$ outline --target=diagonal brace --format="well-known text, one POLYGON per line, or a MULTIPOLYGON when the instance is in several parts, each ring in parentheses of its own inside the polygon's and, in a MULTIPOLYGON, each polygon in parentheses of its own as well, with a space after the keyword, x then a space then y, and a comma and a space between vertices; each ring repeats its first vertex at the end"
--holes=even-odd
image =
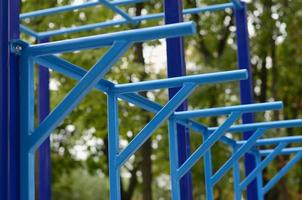
POLYGON ((109 51, 91 68, 79 82, 67 95, 57 106, 45 119, 37 128, 34 132, 30 137, 30 151, 34 151, 50 134, 56 127, 72 110, 84 97, 104 76, 105 74, 111 67, 119 58, 129 48, 130 44, 125 42, 118 42, 113 45, 109 51))
POLYGON ((119 14, 120 15, 126 20, 132 24, 137 24, 138 22, 139 21, 135 20, 124 11, 123 10, 119 8, 115 5, 107 0, 97 0, 101 3, 113 11, 119 14))
POLYGON ((242 190, 247 187, 248 184, 256 177, 259 172, 260 174, 262 170, 282 151, 282 149, 286 147, 288 143, 286 142, 281 142, 274 150, 274 151, 267 156, 251 173, 242 181, 240 185, 240 189, 242 190))
POLYGON ((302 151, 300 151, 277 173, 263 188, 263 194, 267 193, 285 174, 302 158, 302 151))
POLYGON ((116 167, 123 165, 124 162, 139 149, 142 145, 152 134, 159 126, 163 124, 166 119, 176 110, 179 106, 190 94, 196 86, 196 84, 190 83, 185 83, 184 85, 178 92, 155 116, 136 136, 130 143, 119 155, 117 159, 117 165, 116 167))
POLYGON ((237 150, 235 152, 221 168, 215 173, 211 179, 212 184, 215 185, 226 173, 234 164, 234 163, 248 151, 249 151, 252 146, 256 143, 257 139, 263 135, 265 133, 266 129, 259 129, 247 140, 248 141, 237 150))
POLYGON ((212 146, 223 136, 227 129, 229 129, 234 122, 241 116, 241 112, 233 112, 224 123, 213 132, 208 139, 205 140, 203 144, 199 146, 197 150, 187 159, 177 171, 177 178, 179 179, 191 169, 192 167, 207 151, 212 146))

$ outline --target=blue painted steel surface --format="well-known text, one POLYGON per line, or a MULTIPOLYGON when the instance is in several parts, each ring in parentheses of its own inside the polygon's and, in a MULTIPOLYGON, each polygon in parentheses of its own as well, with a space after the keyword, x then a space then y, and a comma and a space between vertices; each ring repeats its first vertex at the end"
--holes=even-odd
MULTIPOLYGON (((237 51, 238 67, 241 69, 247 69, 249 74, 249 78, 240 82, 240 98, 242 104, 248 104, 253 103, 253 91, 252 76, 250 63, 249 44, 249 36, 247 26, 246 6, 245 3, 241 2, 243 8, 235 9, 236 26, 237 44, 237 51)), ((255 168, 256 164, 255 157, 250 154, 246 154, 245 159, 245 172, 247 175, 255 168)), ((255 179, 249 186, 247 192, 247 196, 248 200, 257 200, 257 183, 255 179)), ((255 120, 253 114, 248 113, 244 115, 243 114, 242 119, 243 123, 251 123, 255 120)), ((244 135, 244 139, 248 139, 252 134, 252 132, 246 132, 244 135)), ((234 0, 234 2, 239 2, 236 0, 234 0)))
POLYGON ((0 24, 0 164, 0 190, 1 198, 5 200, 18 200, 19 198, 19 143, 19 125, 18 127, 19 119, 19 88, 18 83, 19 79, 18 72, 19 70, 18 59, 16 55, 10 52, 9 43, 12 40, 19 38, 19 17, 18 17, 20 6, 20 0, 2 0, 0 3, 0 11, 1 15, 0 24))
MULTIPOLYGON (((186 69, 184 49, 184 42, 183 37, 178 37, 176 38, 172 38, 166 39, 167 61, 167 73, 169 78, 174 77, 182 76, 186 75, 186 69)), ((190 142, 189 129, 182 125, 176 123, 176 131, 178 147, 178 165, 182 165, 185 161, 190 155, 190 142)), ((165 24, 172 24, 176 23, 183 22, 183 8, 182 1, 178 0, 164 0, 164 16, 165 24)), ((188 172, 180 181, 178 190, 179 190, 180 199, 185 200, 193 200, 192 189, 192 175, 190 171, 188 172)), ((170 88, 169 91, 169 98, 172 98, 176 94, 179 89, 177 88, 170 88)), ((187 110, 187 101, 186 101, 178 107, 176 111, 187 110)))
POLYGON ((259 163, 247 177, 242 181, 240 185, 240 189, 242 190, 256 177, 259 172, 260 174, 262 170, 281 152, 283 148, 284 148, 289 144, 285 142, 281 142, 274 150, 274 151, 269 154, 264 160, 259 163))
POLYGON ((296 163, 301 160, 302 156, 302 151, 300 151, 280 170, 278 172, 264 187, 262 191, 263 193, 264 194, 265 194, 281 179, 296 163))
MULTIPOLYGON (((39 170, 38 168, 39 176, 39 185, 38 189, 39 189, 38 195, 40 200, 51 200, 51 157, 50 140, 49 136, 41 145, 38 151, 39 159, 39 170)), ((38 68, 38 119, 40 123, 46 118, 50 111, 50 105, 49 76, 50 76, 48 68, 39 65, 38 68)), ((39 43, 48 42, 48 38, 44 40, 40 40, 39 43)))
POLYGON ((118 32, 93 36, 83 37, 79 38, 41 44, 30 45, 25 51, 32 56, 39 56, 60 53, 86 49, 97 48, 102 47, 109 46, 113 45, 116 41, 139 42, 143 42, 148 40, 152 40, 164 38, 171 38, 183 35, 190 35, 196 32, 195 23, 193 22, 184 22, 182 23, 152 27, 137 29, 130 30, 118 32))
MULTIPOLYGON (((22 25, 20 26, 21 30, 27 34, 39 39, 44 38, 48 38, 53 36, 58 35, 77 32, 91 30, 99 28, 103 28, 111 26, 129 24, 129 20, 125 19, 120 19, 118 20, 108 21, 85 25, 74 27, 48 31, 38 33, 22 25)), ((23 19, 32 17, 41 16, 62 12, 76 9, 88 7, 97 5, 100 3, 92 2, 88 2, 80 5, 62 6, 62 7, 53 8, 21 14, 21 18, 23 19)), ((191 8, 183 10, 184 15, 200 13, 208 11, 214 11, 223 10, 227 8, 233 8, 235 4, 231 3, 225 3, 221 4, 213 5, 195 8, 191 8)), ((131 17, 132 23, 138 23, 147 20, 153 20, 160 19, 164 17, 164 13, 154 13, 156 14, 151 14, 140 16, 135 16, 131 17)), ((112 5, 117 5, 117 3, 113 3, 116 1, 111 2, 112 5)), ((138 3, 139 1, 133 1, 133 3, 138 3)), ((126 1, 125 4, 130 3, 126 1)))
POLYGON ((82 99, 99 81, 109 70, 114 63, 120 58, 129 47, 129 43, 121 42, 117 42, 112 47, 87 73, 79 82, 47 117, 45 119, 36 129, 33 133, 28 142, 29 142, 31 146, 30 151, 34 151, 50 134, 53 130, 72 110, 82 99))
MULTIPOLYGON (((252 104, 252 78, 250 68, 245 4, 237 0, 232 0, 228 3, 198 8, 193 8, 182 11, 181 1, 165 0, 165 13, 152 14, 145 16, 132 17, 116 6, 138 2, 142 0, 111 1, 101 0, 97 2, 87 2, 81 5, 74 5, 42 10, 20 15, 24 18, 41 16, 103 4, 122 16, 123 20, 88 25, 65 30, 42 33, 37 33, 27 27, 21 26, 24 32, 40 39, 44 37, 64 33, 73 32, 126 23, 134 23, 144 20, 156 19, 165 16, 166 23, 176 23, 182 21, 182 15, 228 8, 235 8, 237 32, 238 56, 238 65, 242 70, 181 77, 127 84, 115 84, 102 78, 112 65, 132 43, 161 38, 167 38, 168 58, 168 77, 185 76, 185 63, 182 36, 194 33, 195 29, 194 23, 181 23, 163 26, 121 32, 36 45, 28 45, 22 42, 14 43, 14 47, 19 44, 21 57, 20 79, 21 125, 21 200, 34 200, 34 152, 42 143, 41 149, 49 156, 49 142, 42 144, 57 125, 76 105, 87 92, 94 87, 108 94, 108 108, 110 199, 116 200, 121 199, 120 182, 120 168, 129 157, 135 153, 138 149, 167 118, 169 122, 169 145, 172 188, 172 200, 187 199, 192 199, 191 176, 184 176, 200 158, 204 156, 206 191, 207 199, 212 200, 214 196, 214 185, 233 167, 235 199, 241 200, 242 192, 248 185, 247 198, 263 200, 263 195, 285 175, 288 170, 302 158, 302 147, 285 148, 287 144, 301 142, 302 136, 260 139, 267 129, 277 128, 302 127, 302 120, 286 120, 273 122, 253 123, 253 113, 267 110, 280 109, 284 106, 279 102, 275 102, 256 104, 252 104), (232 81, 241 80, 241 101, 244 105, 186 111, 186 104, 182 104, 197 85, 232 81), (119 151, 118 128, 118 109, 117 98, 121 98, 156 114, 154 118, 142 129, 123 151, 119 151), (80 81, 78 84, 54 110, 51 114, 47 115, 49 111, 49 95, 47 91, 49 74, 47 67, 80 81), (105 46, 113 46, 105 55, 89 72, 81 68, 51 54, 105 46), (218 141, 228 144, 233 151, 232 155, 216 173, 212 175, 211 147, 218 141), (262 171, 277 155, 287 155, 297 153, 263 188, 262 171), (46 67, 40 68, 39 87, 39 120, 41 124, 34 130, 34 90, 33 67, 34 61, 46 67), (137 92, 170 87, 170 101, 164 106, 140 96, 137 92), (189 119, 199 117, 218 116, 221 115, 230 115, 220 127, 208 127, 189 119), (204 140, 194 153, 189 156, 188 133, 185 128, 191 128, 203 136, 204 140), (246 178, 240 183, 240 173, 239 158, 247 154, 246 162, 247 172, 246 178), (227 132, 232 133, 236 132, 244 133, 244 140, 236 141, 223 135, 227 132), (278 144, 277 149, 257 150, 257 146, 278 144), (242 115, 244 124, 232 125, 242 115), (182 137, 174 137, 180 133, 182 137), (185 181, 179 181, 185 177, 185 181)), ((4 78, 1 83, 1 95, 8 95, 6 74, 13 72, 3 68, 5 60, 2 55, 0 75, 4 78)), ((7 188, 1 188, 11 194, 10 189, 17 189, 11 185, 16 181, 17 173, 12 173, 13 179, 8 178, 1 183, 9 182, 7 188)), ((40 194, 46 194, 40 199, 50 199, 50 185, 41 185, 40 194)), ((50 180, 49 169, 40 174, 40 182, 44 183, 50 180)), ((15 84, 18 71, 14 71, 14 77, 8 85, 14 87, 12 95, 16 95, 17 88, 15 84)), ((41 168, 48 167, 49 157, 42 157, 41 168)), ((12 135, 9 139, 16 150, 16 135, 12 135)), ((5 110, 7 99, 1 98, 1 109, 5 110)), ((8 39, 2 37, 0 41, 3 46, 7 45, 8 39)), ((6 22, 3 18, 0 31, 8 34, 3 28, 6 22)), ((5 5, 6 1, 0 3, 1 11, 6 6, 14 5, 5 5)), ((18 38, 20 33, 12 31, 15 35, 9 38, 18 38)), ((11 23, 14 27, 18 18, 13 18, 11 23)), ((6 142, 0 151, 6 153, 6 142)), ((12 159, 13 162, 19 157, 17 152, 12 159)), ((5 139, 6 135, 1 134, 1 144, 5 139)), ((20 199, 16 196, 9 196, 8 199, 20 199)), ((4 167, 0 169, 2 174, 8 169, 4 167)), ((10 120, 8 126, 2 129, 9 128, 13 124, 10 120)), ((13 63, 17 60, 15 56, 11 56, 13 63)), ((19 165, 13 163, 15 167, 19 165)))

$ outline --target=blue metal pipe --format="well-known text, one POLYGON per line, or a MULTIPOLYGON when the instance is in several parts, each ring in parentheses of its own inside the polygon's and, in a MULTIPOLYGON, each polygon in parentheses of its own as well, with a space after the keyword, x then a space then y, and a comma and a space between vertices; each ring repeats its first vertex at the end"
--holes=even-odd
POLYGON ((302 151, 299 152, 280 170, 278 172, 264 187, 263 190, 263 194, 266 194, 281 178, 302 158, 302 151))
POLYGON ((30 151, 34 152, 37 148, 50 134, 53 130, 72 110, 82 99, 100 80, 111 67, 129 47, 129 43, 116 43, 87 73, 81 80, 57 106, 47 117, 36 129, 30 138, 30 151))
POLYGON ((262 112, 268 110, 278 110, 283 108, 283 103, 279 101, 280 102, 272 102, 262 103, 248 104, 233 106, 222 107, 214 108, 203 109, 191 111, 183 111, 175 112, 174 116, 178 119, 186 119, 200 117, 206 117, 213 116, 226 115, 231 113, 232 112, 239 111, 243 113, 258 112, 262 112))
POLYGON ((117 156, 119 153, 119 141, 118 110, 118 100, 116 96, 109 93, 108 98, 108 144, 109 162, 109 166, 110 188, 110 200, 120 200, 121 198, 121 191, 120 186, 121 188, 120 179, 120 168, 117 164, 117 156))
MULTIPOLYGON (((63 74, 74 79, 79 80, 88 72, 82 68, 67 61, 61 58, 55 56, 49 55, 47 56, 35 57, 35 61, 39 64, 49 68, 55 71, 63 74)), ((120 94, 119 97, 124 100, 140 107, 148 111, 155 113, 159 111, 162 107, 161 105, 137 94, 131 93, 127 93, 123 94, 120 94)), ((201 124, 191 120, 177 120, 177 123, 182 124, 182 125, 192 129, 198 133, 203 134, 207 129, 207 127, 201 124)), ((107 93, 111 87, 112 89, 114 85, 112 82, 103 79, 95 86, 99 91, 107 93)), ((231 146, 236 145, 235 141, 225 136, 224 135, 221 139, 222 142, 231 146)))
MULTIPOLYGON (((62 12, 70 11, 80 9, 96 6, 103 4, 102 3, 102 2, 98 0, 96 1, 92 1, 86 2, 76 5, 69 5, 51 8, 34 11, 26 13, 20 14, 20 17, 21 21, 23 19, 30 18, 55 14, 62 12)), ((148 1, 146 0, 116 0, 109 2, 114 6, 131 4, 143 2, 148 1)))
POLYGON ((138 42, 142 42, 147 40, 151 40, 163 38, 168 38, 192 34, 196 32, 195 23, 193 22, 184 22, 182 23, 160 26, 131 30, 118 32, 85 37, 60 41, 41 44, 30 45, 24 50, 32 56, 38 56, 50 54, 54 54, 78 50, 96 48, 105 46, 109 46, 113 45, 117 41, 138 42))
POLYGON ((230 81, 242 80, 247 78, 247 74, 245 70, 232 70, 234 71, 219 72, 203 74, 186 76, 177 77, 159 80, 144 81, 142 82, 122 84, 118 84, 114 86, 113 91, 120 94, 123 93, 130 93, 142 91, 158 89, 163 88, 172 88, 179 87, 185 82, 189 82, 197 84, 202 84, 219 83, 223 82, 230 81))
MULTIPOLYGON (((279 137, 269 138, 261 139, 257 140, 256 144, 254 144, 259 146, 262 145, 273 145, 281 142, 294 143, 301 143, 302 141, 302 136, 298 135, 299 136, 295 136, 279 137)), ((240 145, 245 143, 245 141, 237 141, 237 144, 241 144, 240 145)))
MULTIPOLYGON (((260 128, 270 129, 277 128, 286 128, 301 127, 302 125, 302 119, 297 119, 293 120, 286 120, 267 122, 253 123, 247 124, 235 125, 230 127, 227 131, 228 132, 238 132, 253 131, 260 128)), ((211 127, 207 129, 211 132, 214 132, 219 127, 211 127)))
POLYGON ((211 183, 214 185, 221 179, 234 164, 234 163, 238 161, 240 157, 242 157, 246 152, 250 150, 250 149, 254 144, 259 137, 260 137, 265 133, 266 129, 258 129, 247 141, 244 145, 240 146, 238 149, 224 164, 213 176, 211 179, 211 183))
POLYGON ((119 166, 123 165, 130 156, 133 155, 152 134, 156 129, 157 128, 164 123, 164 119, 165 121, 177 108, 190 94, 196 86, 195 84, 191 83, 189 84, 184 84, 184 86, 179 91, 155 116, 134 138, 129 144, 119 155, 117 161, 117 165, 119 166))
POLYGON ((256 177, 258 173, 262 173, 262 170, 278 155, 282 150, 282 149, 286 147, 288 143, 284 142, 281 142, 274 150, 274 151, 267 156, 260 164, 256 166, 256 168, 252 170, 252 172, 242 181, 240 185, 240 189, 242 190, 248 186, 252 180, 256 177))
MULTIPOLYGON (((104 28, 112 26, 128 24, 128 21, 125 19, 118 19, 120 20, 109 21, 96 23, 85 25, 80 26, 61 29, 42 32, 37 33, 33 31, 34 32, 28 32, 26 33, 30 34, 35 37, 35 36, 39 38, 47 38, 58 35, 78 32, 91 30, 100 28, 104 28)), ((209 11, 213 11, 222 10, 228 8, 232 8, 234 7, 233 3, 226 3, 224 4, 213 5, 196 8, 191 8, 183 10, 183 14, 186 15, 200 13, 209 11)), ((132 19, 135 23, 137 23, 148 20, 153 20, 160 19, 164 17, 164 13, 154 13, 156 14, 152 14, 141 16, 133 16, 132 19)), ((22 27, 21 29, 23 31, 24 31, 22 27)))
MULTIPOLYGON (((301 150, 302 152, 302 147, 292 147, 290 148, 284 148, 280 153, 280 155, 288 155, 300 152, 301 150)), ((266 156, 274 151, 271 149, 267 149, 265 150, 261 150, 259 151, 261 155, 262 156, 266 156)))
POLYGON ((218 141, 231 126, 241 115, 241 113, 239 112, 233 112, 229 117, 223 124, 212 133, 211 134, 211 135, 203 144, 199 146, 195 152, 186 160, 184 164, 182 164, 178 170, 177 177, 180 178, 188 171, 192 168, 192 167, 211 147, 212 146, 218 141))
MULTIPOLYGON (((39 180, 37 184, 39 184, 38 189, 39 187, 39 192, 38 192, 40 200, 51 200, 52 193, 51 192, 51 155, 50 138, 48 137, 41 145, 38 150, 38 162, 39 168, 37 169, 39 174, 39 180)), ((50 76, 49 69, 45 67, 40 65, 38 68, 38 120, 40 124, 44 119, 50 112, 50 101, 49 80, 50 76)), ((40 43, 48 42, 50 40, 46 39, 41 41, 37 41, 40 43)))
POLYGON ((132 20, 134 19, 130 16, 126 12, 119 8, 117 6, 106 0, 97 0, 100 2, 104 5, 109 8, 113 11, 120 15, 121 16, 129 23, 133 24, 137 24, 139 22, 132 20))

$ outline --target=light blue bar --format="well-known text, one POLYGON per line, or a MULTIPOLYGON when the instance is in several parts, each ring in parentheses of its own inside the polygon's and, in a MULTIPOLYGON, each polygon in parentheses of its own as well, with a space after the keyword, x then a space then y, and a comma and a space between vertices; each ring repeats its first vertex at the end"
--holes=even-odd
POLYGON ((164 123, 164 120, 166 120, 190 94, 196 86, 196 85, 191 83, 189 84, 184 84, 184 85, 174 97, 163 107, 147 125, 139 132, 129 144, 120 154, 118 157, 117 164, 119 166, 123 165, 125 161, 139 149, 142 145, 152 134, 158 127, 164 123))
POLYGON ((262 103, 248 104, 233 106, 222 107, 214 108, 203 109, 191 111, 183 111, 175 112, 174 116, 178 119, 186 119, 200 117, 206 117, 224 115, 230 114, 232 112, 239 111, 243 113, 262 112, 268 110, 278 110, 283 108, 283 104, 280 100, 279 102, 272 102, 262 103))
POLYGON ((126 13, 126 12, 119 8, 117 6, 106 0, 99 0, 102 4, 109 8, 113 11, 117 13, 123 17, 126 21, 132 24, 137 24, 138 22, 133 20, 133 18, 126 13))
POLYGON ((260 137, 265 133, 266 129, 258 129, 247 141, 244 145, 240 146, 240 147, 223 165, 213 176, 211 180, 212 184, 215 185, 228 171, 233 165, 233 164, 241 158, 246 152, 250 150, 250 149, 254 144, 259 137, 260 137))
MULTIPOLYGON (((38 57, 36 57, 35 60, 38 64, 42 65, 55 71, 77 80, 80 80, 87 72, 86 70, 63 59, 52 55, 38 57)), ((162 109, 162 105, 159 104, 137 94, 131 93, 121 94, 120 93, 119 98, 138 106, 148 111, 155 113, 162 109)), ((185 126, 194 130, 199 133, 204 133, 207 129, 207 127, 201 124, 191 120, 177 120, 177 122, 185 126)), ((114 84, 112 82, 102 79, 97 85, 96 87, 99 91, 107 93, 109 89, 113 87, 114 84)), ((235 141, 224 136, 220 139, 227 144, 232 145, 236 145, 235 141)))
MULTIPOLYGON (((204 156, 204 167, 205 181, 206 195, 206 199, 210 200, 214 200, 214 195, 213 186, 211 182, 211 178, 213 171, 212 163, 211 148, 209 148, 208 152, 207 150, 204 156)), ((205 132, 204 141, 206 141, 210 136, 210 134, 206 133, 205 132)))
POLYGON ((263 189, 263 194, 266 194, 280 179, 295 165, 302 157, 302 151, 301 151, 295 155, 294 158, 293 158, 280 170, 278 172, 265 186, 263 189))
POLYGON ((241 115, 241 113, 239 112, 233 112, 229 117, 223 124, 212 133, 211 134, 211 135, 203 144, 199 146, 195 152, 186 160, 178 170, 178 174, 177 175, 178 179, 179 179, 190 170, 193 166, 206 152, 208 150, 222 137, 227 130, 241 115))
POLYGON ((100 80, 116 61, 123 55, 125 51, 129 48, 130 44, 126 43, 116 43, 87 73, 81 80, 56 107, 43 121, 37 128, 34 132, 30 139, 31 151, 35 151, 40 144, 44 141, 57 126, 72 110, 82 99, 100 80))
POLYGON ((281 152, 283 148, 287 146, 288 143, 284 142, 282 142, 275 148, 273 152, 268 155, 253 171, 242 181, 240 185, 240 189, 242 190, 247 187, 248 184, 256 177, 258 173, 262 173, 262 171, 277 155, 281 152))
MULTIPOLYGON (((282 151, 278 154, 283 155, 288 155, 300 152, 301 150, 302 152, 302 147, 290 147, 292 148, 288 148, 282 149, 282 151)), ((271 149, 267 149, 269 150, 261 150, 259 151, 261 155, 262 156, 266 156, 274 151, 271 149)))
POLYGON ((23 25, 20 25, 20 30, 24 33, 35 38, 39 38, 39 37, 38 33, 27 27, 23 25))
MULTIPOLYGON (((253 123, 247 124, 235 125, 231 127, 226 131, 228 132, 240 132, 253 131, 260 128, 270 129, 277 128, 288 128, 301 127, 302 125, 302 119, 297 119, 293 120, 286 120, 267 122, 253 123)), ((218 127, 211 127, 208 129, 210 132, 214 132, 217 128, 218 127)))
POLYGON ((147 40, 151 40, 165 38, 170 38, 180 36, 189 35, 196 32, 195 22, 182 22, 184 23, 179 23, 146 28, 136 29, 131 30, 112 33, 98 35, 78 38, 65 40, 61 41, 30 45, 26 50, 28 52, 33 56, 40 56, 50 54, 54 54, 73 51, 78 50, 95 48, 114 45, 112 44, 117 41, 136 42, 142 42, 147 40))
POLYGON ((169 130, 168 129, 169 137, 169 147, 170 163, 170 167, 171 183, 171 187, 172 199, 175 200, 179 200, 181 199, 180 190, 180 183, 178 179, 177 178, 177 170, 179 165, 178 156, 178 146, 177 135, 176 123, 173 117, 170 117, 168 122, 168 126, 169 130))
MULTIPOLYGON (((299 136, 295 136, 279 137, 269 138, 261 139, 257 140, 256 145, 260 146, 263 145, 273 145, 281 142, 296 143, 301 143, 302 141, 302 136, 298 135, 299 136)), ((237 144, 241 144, 245 143, 245 141, 237 141, 237 144)))
MULTIPOLYGON (((51 8, 45 9, 40 10, 26 13, 24 13, 20 15, 20 19, 31 18, 40 16, 44 16, 58 13, 63 12, 75 10, 90 7, 97 6, 101 4, 101 2, 99 1, 88 1, 90 2, 86 2, 76 5, 69 5, 51 8)), ((132 4, 141 2, 145 2, 147 0, 117 0, 109 2, 111 3, 111 4, 116 6, 121 5, 132 4)))
MULTIPOLYGON (((38 33, 40 39, 41 38, 50 37, 58 35, 72 33, 91 30, 109 27, 113 26, 122 25, 128 24, 127 20, 123 19, 118 20, 110 21, 109 21, 90 24, 74 27, 56 30, 54 30, 43 32, 38 33)), ((183 14, 187 15, 190 14, 194 14, 203 12, 212 11, 222 10, 228 8, 232 8, 234 7, 233 3, 227 3, 223 4, 219 4, 217 5, 206 6, 198 8, 192 8, 183 10, 183 14)), ((160 19, 164 17, 164 13, 154 13, 156 14, 152 14, 140 16, 135 16, 131 18, 137 23, 143 21, 160 19)))
MULTIPOLYGON (((235 162, 234 160, 233 167, 233 179, 234 191, 235 191, 234 195, 234 199, 237 200, 241 200, 241 191, 239 186, 240 182, 240 169, 239 162, 237 159, 235 162)), ((238 146, 233 146, 233 156, 238 150, 238 146)), ((210 180, 209 180, 210 182, 212 181, 210 180)))
MULTIPOLYGON (((262 173, 258 173, 257 176, 257 188, 258 196, 258 200, 264 200, 263 187, 263 177, 262 173)), ((253 153, 255 154, 256 166, 256 167, 260 165, 262 160, 261 157, 260 153, 258 151, 257 153, 253 153)))
POLYGON ((234 71, 219 72, 203 74, 187 76, 178 77, 166 79, 146 81, 134 83, 120 84, 115 85, 113 89, 113 92, 117 94, 126 93, 130 93, 142 91, 152 90, 164 88, 172 88, 181 86, 184 82, 189 82, 197 84, 222 83, 220 82, 230 81, 243 80, 247 78, 247 74, 246 70, 232 70, 234 71))
POLYGON ((109 189, 110 196, 110 200, 121 200, 120 179, 120 168, 116 165, 117 156, 119 152, 119 131, 118 118, 119 120, 118 113, 118 102, 117 97, 109 93, 108 98, 108 142, 109 164, 109 173, 110 191, 109 189))
POLYGON ((34 97, 35 99, 34 90, 34 67, 33 60, 27 55, 21 55, 20 60, 20 96, 20 188, 20 196, 21 200, 34 200, 35 194, 35 160, 35 156, 34 152, 29 151, 30 148, 29 143, 29 137, 32 133, 34 129, 34 97))

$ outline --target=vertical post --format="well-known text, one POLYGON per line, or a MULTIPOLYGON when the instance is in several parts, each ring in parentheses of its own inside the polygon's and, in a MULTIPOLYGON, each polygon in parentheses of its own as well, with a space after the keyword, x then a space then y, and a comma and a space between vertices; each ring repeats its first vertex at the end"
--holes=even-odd
MULTIPOLYGON (((214 198, 214 194, 212 180, 211 180, 213 172, 212 166, 212 162, 211 149, 210 149, 205 153, 204 158, 204 169, 205 179, 206 195, 206 199, 211 200, 215 199, 214 198)), ((206 131, 203 142, 209 138, 209 133, 207 132, 206 131)))
POLYGON ((17 56, 10 52, 9 43, 12 40, 19 38, 19 16, 20 0, 0 0, 0 11, 1 15, 0 22, 0 156, 0 190, 1 198, 5 200, 19 200, 19 125, 19 87, 18 83, 19 77, 19 69, 17 56))
MULTIPOLYGON (((251 67, 250 63, 249 42, 249 38, 247 24, 246 4, 242 1, 242 8, 235 9, 236 26, 237 46, 238 68, 242 69, 246 69, 248 72, 248 79, 240 81, 240 98, 242 104, 248 104, 253 103, 253 88, 251 67)), ((255 156, 248 153, 245 156, 245 172, 247 176, 256 166, 255 156)), ((247 196, 248 200, 258 200, 257 193, 257 183, 254 179, 249 185, 247 189, 247 196)), ((248 114, 243 114, 242 119, 243 124, 250 123, 254 123, 254 115, 250 113, 246 113, 248 114)), ((254 132, 244 132, 244 139, 248 139, 254 132)))
MULTIPOLYGON (((258 200, 262 200, 264 199, 263 188, 263 178, 262 171, 258 173, 257 178, 258 195, 258 200)), ((259 166, 262 161, 260 152, 257 152, 255 156, 256 156, 256 165, 257 163, 256 167, 259 166)))
MULTIPOLYGON (((182 76, 186 74, 185 60, 184 51, 184 42, 182 36, 177 38, 166 39, 167 49, 167 64, 168 78, 173 77, 182 76)), ((179 166, 186 161, 190 154, 190 145, 189 130, 183 126, 178 124, 177 126, 178 148, 179 166)), ((183 21, 182 8, 182 0, 164 0, 165 16, 165 23, 169 24, 181 22, 183 21)), ((186 200, 192 200, 192 181, 191 172, 188 172, 180 181, 180 185, 181 199, 186 200)), ((174 88, 169 90, 169 97, 172 98, 177 92, 180 88, 174 88)), ((185 102, 176 110, 179 111, 187 110, 187 102, 185 102)))
MULTIPOLYGON (((38 190, 39 200, 51 200, 51 156, 50 141, 49 136, 42 144, 38 149, 39 163, 38 169, 39 175, 38 190)), ((42 66, 38 66, 38 113, 39 123, 41 123, 50 111, 50 103, 49 82, 49 69, 42 66)), ((48 42, 48 38, 38 41, 40 43, 48 42)))
POLYGON ((179 181, 177 178, 177 170, 179 166, 178 157, 178 144, 177 137, 174 136, 177 135, 177 131, 176 127, 177 125, 175 121, 172 117, 170 117, 168 122, 169 134, 169 148, 170 166, 171 186, 171 196, 173 200, 180 200, 180 188, 179 181))
POLYGON ((108 104, 107 102, 108 110, 108 142, 109 164, 109 168, 110 196, 110 200, 121 200, 120 179, 120 166, 118 166, 116 161, 119 153, 119 148, 118 117, 118 100, 116 96, 114 94, 108 93, 108 104))
MULTIPOLYGON (((236 200, 241 200, 241 196, 240 183, 240 169, 239 160, 235 160, 233 166, 233 174, 234 190, 235 191, 234 198, 236 200)), ((237 152, 238 148, 237 145, 235 145, 232 147, 233 151, 233 155, 237 152)))

